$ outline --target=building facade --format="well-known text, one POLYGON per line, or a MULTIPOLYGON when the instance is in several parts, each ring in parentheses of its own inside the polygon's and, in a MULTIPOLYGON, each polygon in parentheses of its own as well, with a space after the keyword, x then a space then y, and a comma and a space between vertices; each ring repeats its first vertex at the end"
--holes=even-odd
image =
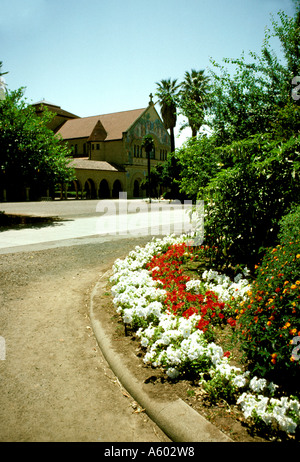
MULTIPOLYGON (((147 108, 89 117, 81 118, 62 110, 58 107, 52 105, 53 113, 57 107, 56 115, 51 127, 57 136, 71 148, 73 159, 70 165, 75 169, 76 179, 74 186, 76 193, 76 197, 97 198, 118 198, 120 192, 126 192, 128 198, 141 197, 146 195, 145 189, 141 188, 142 180, 147 178, 148 173, 146 153, 142 146, 142 142, 145 135, 152 135, 155 147, 150 156, 151 167, 165 161, 170 150, 170 136, 155 108, 151 98, 147 108)), ((49 108, 50 103, 41 102, 36 105, 43 104, 49 108)))

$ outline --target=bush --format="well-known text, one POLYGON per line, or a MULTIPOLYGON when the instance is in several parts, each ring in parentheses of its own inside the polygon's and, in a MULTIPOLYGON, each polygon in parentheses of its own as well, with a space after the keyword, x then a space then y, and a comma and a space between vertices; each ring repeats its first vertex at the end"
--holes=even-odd
POLYGON ((292 346, 298 343, 294 339, 300 335, 300 310, 299 306, 300 294, 300 250, 299 227, 291 226, 294 221, 299 223, 299 206, 297 211, 288 215, 281 221, 280 238, 280 244, 273 248, 269 248, 262 259, 262 263, 256 267, 256 279, 253 284, 252 292, 249 292, 249 299, 241 308, 238 318, 241 345, 256 372, 263 376, 276 377, 277 381, 283 378, 285 385, 295 386, 295 379, 300 379, 300 358, 292 352, 298 349, 292 346))
POLYGON ((300 239, 299 233, 300 231, 300 204, 296 207, 292 208, 291 212, 286 215, 281 219, 280 224, 280 230, 278 235, 281 243, 294 240, 300 239))

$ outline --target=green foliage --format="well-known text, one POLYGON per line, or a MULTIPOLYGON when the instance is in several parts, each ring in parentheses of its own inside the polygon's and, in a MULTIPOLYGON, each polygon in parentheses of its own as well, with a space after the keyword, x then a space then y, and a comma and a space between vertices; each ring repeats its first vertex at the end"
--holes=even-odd
POLYGON ((181 89, 178 104, 182 114, 187 117, 188 121, 187 127, 188 125, 192 131, 192 137, 196 136, 199 130, 204 123, 206 110, 208 106, 210 85, 209 87, 209 78, 204 75, 204 70, 197 71, 192 68, 191 72, 186 72, 184 81, 181 84, 181 89))
POLYGON ((179 86, 177 83, 177 79, 172 80, 170 79, 162 79, 161 81, 156 83, 157 89, 156 96, 158 96, 161 109, 161 113, 165 128, 170 129, 171 143, 171 152, 175 152, 174 127, 175 129, 177 118, 177 106, 176 99, 179 88, 179 86))
POLYGON ((231 166, 221 170, 210 182, 205 190, 207 216, 205 222, 206 241, 208 245, 217 245, 219 252, 217 258, 225 263, 237 264, 238 262, 251 264, 256 262, 260 254, 265 248, 275 243, 278 231, 278 222, 291 205, 297 202, 300 195, 299 170, 299 159, 300 137, 292 137, 284 144, 265 136, 258 135, 249 139, 234 142, 223 150, 223 162, 231 166))
POLYGON ((222 166, 220 152, 216 150, 212 140, 205 135, 203 135, 196 138, 190 138, 183 146, 183 147, 176 151, 177 162, 179 167, 179 179, 181 191, 185 193, 189 199, 196 200, 201 194, 210 181, 220 170, 222 166))
POLYGON ((281 242, 285 242, 294 241, 300 238, 299 234, 300 226, 300 205, 296 206, 298 207, 293 207, 290 212, 281 219, 280 224, 280 230, 278 235, 281 242))
POLYGON ((45 193, 46 189, 54 189, 56 184, 71 181, 74 177, 74 171, 68 166, 70 151, 65 144, 64 146, 47 126, 53 116, 45 110, 41 116, 37 116, 33 107, 26 104, 23 99, 23 89, 7 93, 5 100, 0 102, 0 169, 1 183, 11 190, 12 199, 23 197, 25 187, 30 187, 33 194, 37 197, 45 193))
POLYGON ((236 402, 237 392, 237 388, 232 382, 232 377, 227 377, 223 374, 218 371, 216 371, 213 376, 209 381, 204 381, 202 384, 203 389, 205 390, 208 395, 209 400, 212 404, 216 404, 222 400, 225 400, 228 404, 232 404, 236 402))
POLYGON ((199 136, 194 142, 189 142, 176 152, 180 169, 180 189, 192 197, 205 200, 205 244, 215 248, 214 256, 216 265, 254 264, 264 252, 264 248, 275 245, 278 231, 278 222, 293 204, 299 203, 300 191, 299 164, 300 142, 299 105, 291 96, 293 69, 300 64, 299 12, 294 18, 289 18, 281 11, 278 22, 273 21, 273 31, 267 30, 260 55, 250 53, 253 62, 247 62, 243 54, 240 59, 223 60, 234 67, 236 71, 232 76, 225 67, 213 62, 215 70, 211 72, 212 90, 210 94, 209 122, 213 135, 208 137, 199 136), (278 38, 284 50, 285 63, 280 63, 270 46, 270 38, 278 38))
POLYGON ((299 306, 300 292, 300 230, 299 225, 300 215, 298 206, 297 212, 293 212, 282 220, 280 233, 281 241, 277 246, 268 249, 260 265, 256 267, 256 279, 253 285, 252 293, 249 293, 249 300, 244 305, 238 317, 241 346, 252 363, 254 371, 262 375, 271 375, 287 380, 295 380, 300 378, 300 361, 293 357, 293 338, 300 335, 300 310, 299 306), (295 227, 291 225, 295 222, 295 227))

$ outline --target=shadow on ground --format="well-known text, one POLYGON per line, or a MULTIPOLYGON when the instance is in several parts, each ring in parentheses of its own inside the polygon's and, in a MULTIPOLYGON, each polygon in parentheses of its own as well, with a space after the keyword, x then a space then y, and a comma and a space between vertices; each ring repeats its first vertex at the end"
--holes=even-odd
POLYGON ((44 217, 24 215, 6 214, 0 211, 0 232, 14 229, 15 230, 20 230, 28 228, 33 228, 38 229, 49 226, 59 226, 64 221, 69 221, 71 220, 62 219, 58 217, 44 217))

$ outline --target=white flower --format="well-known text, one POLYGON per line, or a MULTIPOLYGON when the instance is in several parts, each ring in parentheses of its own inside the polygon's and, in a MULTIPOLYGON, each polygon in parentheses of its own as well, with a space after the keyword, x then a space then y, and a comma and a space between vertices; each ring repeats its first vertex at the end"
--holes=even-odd
POLYGON ((166 374, 171 378, 173 379, 178 377, 180 373, 179 372, 178 370, 177 370, 173 367, 166 369, 166 374))
POLYGON ((126 309, 128 310, 124 310, 124 312, 123 319, 124 323, 128 323, 128 324, 132 323, 133 318, 132 315, 132 310, 130 309, 126 309))
POLYGON ((262 378, 260 379, 255 376, 255 377, 252 378, 249 384, 249 386, 252 390, 256 392, 261 391, 265 389, 267 385, 267 381, 266 380, 262 378))
POLYGON ((235 376, 232 381, 233 385, 234 385, 239 388, 243 388, 246 385, 247 381, 247 380, 244 374, 240 374, 236 376, 235 376))

